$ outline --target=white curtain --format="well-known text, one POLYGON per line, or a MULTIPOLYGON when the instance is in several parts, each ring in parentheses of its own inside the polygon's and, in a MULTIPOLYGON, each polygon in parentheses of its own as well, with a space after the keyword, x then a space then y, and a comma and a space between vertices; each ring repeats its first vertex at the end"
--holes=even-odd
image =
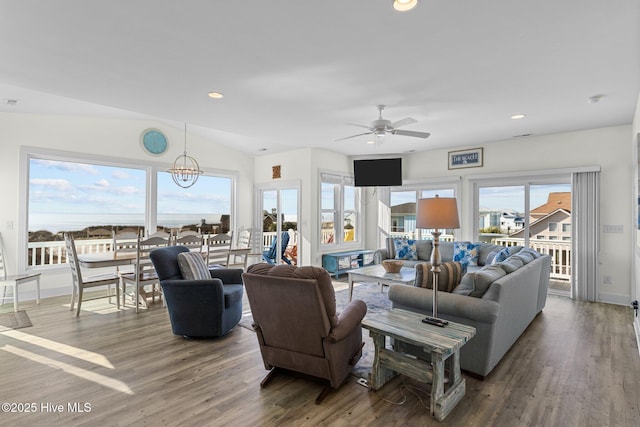
POLYGON ((597 295, 597 283, 599 276, 599 230, 600 182, 600 172, 580 172, 572 174, 572 220, 573 224, 572 249, 572 297, 577 300, 596 301, 597 295))

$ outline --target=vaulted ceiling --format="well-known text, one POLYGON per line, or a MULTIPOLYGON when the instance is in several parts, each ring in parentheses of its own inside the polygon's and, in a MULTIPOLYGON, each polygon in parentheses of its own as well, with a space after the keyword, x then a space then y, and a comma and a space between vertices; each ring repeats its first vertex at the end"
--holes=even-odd
POLYGON ((392 153, 474 145, 531 134, 538 135, 631 123, 640 90, 640 2, 636 0, 613 1, 591 0, 535 1, 513 0, 421 0, 416 9, 401 14, 392 9, 390 0, 261 1, 55 0, 0 0, 0 112, 100 115, 110 117, 152 117, 182 129, 183 124, 217 142, 254 154, 278 152, 298 147, 319 147, 353 155, 392 153), (367 125, 378 116, 376 104, 387 104, 384 117, 392 121, 413 117, 417 122, 402 129, 431 132, 429 139, 387 135, 380 144, 367 145, 368 135, 338 142, 334 140, 366 131, 349 123, 367 125), (224 94, 224 99, 212 99, 206 95, 213 90, 224 94), (511 120, 513 114, 526 114, 525 119, 511 120), (596 95, 600 102, 587 102, 596 95))

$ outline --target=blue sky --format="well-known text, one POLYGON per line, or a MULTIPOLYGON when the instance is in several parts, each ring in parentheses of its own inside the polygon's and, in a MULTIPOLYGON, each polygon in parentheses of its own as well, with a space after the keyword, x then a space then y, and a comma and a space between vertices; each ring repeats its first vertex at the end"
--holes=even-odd
MULTIPOLYGON (((30 230, 33 230, 31 222, 38 222, 37 218, 47 218, 47 221, 56 221, 54 215, 60 216, 60 220, 70 224, 70 218, 76 218, 79 225, 86 226, 88 222, 97 225, 109 225, 115 216, 144 218, 146 199, 146 171, 142 169, 126 168, 80 163, 33 159, 30 162, 29 200, 30 230)), ((231 178, 202 176, 194 186, 188 189, 178 187, 167 172, 158 173, 158 218, 176 215, 191 215, 198 220, 203 217, 216 216, 230 213, 231 178)))
MULTIPOLYGON (((494 209, 498 210, 503 209, 512 209, 524 214, 524 186, 505 186, 503 187, 484 187, 480 189, 480 198, 479 203, 482 208, 494 209)), ((546 203, 549 192, 570 192, 571 188, 570 184, 558 184, 556 185, 533 185, 530 187, 531 205, 531 209, 546 203)), ((416 191, 401 191, 399 192, 392 192, 391 205, 397 205, 409 202, 416 202, 416 191)), ((437 194, 443 197, 453 197, 453 190, 430 190, 428 191, 423 191, 420 197, 433 197, 437 194)))

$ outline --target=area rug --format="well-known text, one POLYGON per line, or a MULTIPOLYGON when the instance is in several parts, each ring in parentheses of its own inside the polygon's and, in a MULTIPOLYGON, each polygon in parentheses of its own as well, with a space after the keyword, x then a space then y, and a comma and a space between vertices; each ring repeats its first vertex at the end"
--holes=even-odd
MULTIPOLYGON (((387 296, 388 287, 381 292, 380 287, 377 283, 355 283, 353 293, 353 300, 358 299, 364 301, 367 306, 367 312, 372 313, 391 309, 391 303, 387 296)), ((365 344, 362 350, 362 356, 351 372, 353 376, 367 379, 372 367, 373 361, 374 349, 373 342, 369 336, 368 331, 363 329, 362 339, 365 344)), ((333 282, 336 289, 336 303, 337 311, 340 312, 349 304, 349 295, 348 284, 343 282, 333 282)), ((238 325, 253 331, 252 325, 253 319, 249 310, 242 318, 238 325)))
POLYGON ((0 332, 13 329, 18 329, 22 328, 31 327, 32 324, 27 314, 24 310, 19 310, 21 311, 0 314, 0 332))

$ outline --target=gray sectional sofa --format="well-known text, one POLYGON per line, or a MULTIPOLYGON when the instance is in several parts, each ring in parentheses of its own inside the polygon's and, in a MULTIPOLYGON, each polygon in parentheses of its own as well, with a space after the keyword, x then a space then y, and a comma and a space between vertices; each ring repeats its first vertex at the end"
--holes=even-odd
MULTIPOLYGON (((438 317, 471 326, 476 327, 476 336, 461 348, 461 368, 484 378, 489 374, 545 305, 550 273, 550 255, 542 255, 531 249, 519 247, 508 248, 480 242, 472 251, 478 256, 465 268, 466 272, 459 283, 450 293, 439 291, 438 296, 438 317)), ((417 277, 416 286, 394 285, 390 287, 388 296, 394 308, 405 309, 430 315, 432 311, 432 290, 420 286, 421 280, 417 277)), ((431 241, 416 241, 417 260, 405 260, 405 265, 414 267, 429 260, 431 249, 431 241)), ((454 258, 460 258, 460 251, 453 247, 470 242, 440 242, 441 262, 454 262, 454 258)), ((377 262, 395 257, 392 238, 388 241, 387 248, 378 250, 373 257, 377 262)), ((429 271, 423 264, 416 271, 429 271)), ((469 259, 460 259, 463 264, 469 259)), ((417 357, 420 352, 415 349, 417 357)))

